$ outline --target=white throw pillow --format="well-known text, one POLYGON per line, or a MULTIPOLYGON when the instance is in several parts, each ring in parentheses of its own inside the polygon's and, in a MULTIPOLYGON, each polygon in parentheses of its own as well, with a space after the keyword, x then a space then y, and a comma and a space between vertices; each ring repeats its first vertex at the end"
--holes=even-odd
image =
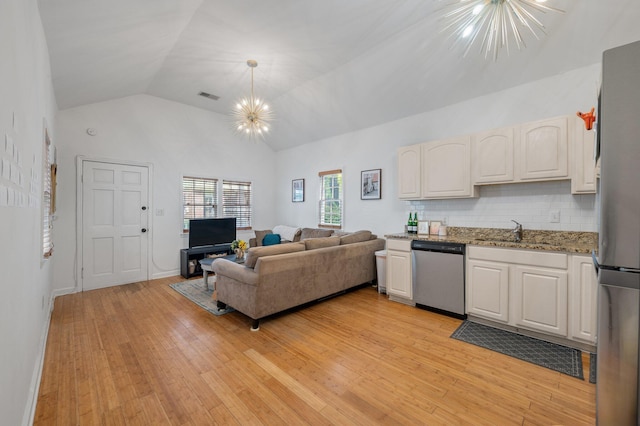
POLYGON ((301 228, 292 227, 284 225, 278 225, 273 228, 273 233, 276 234, 280 234, 281 238, 284 240, 293 241, 294 238, 296 234, 300 229, 301 228))

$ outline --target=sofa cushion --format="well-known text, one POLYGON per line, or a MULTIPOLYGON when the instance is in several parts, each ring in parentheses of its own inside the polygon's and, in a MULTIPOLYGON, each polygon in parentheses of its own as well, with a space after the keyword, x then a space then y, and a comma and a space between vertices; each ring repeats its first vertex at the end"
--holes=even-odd
POLYGON ((305 250, 305 244, 297 243, 295 244, 281 244, 269 246, 253 247, 249 249, 246 255, 244 265, 249 268, 254 268, 259 257, 281 254, 296 252, 305 250))
POLYGON ((331 237, 315 238, 310 238, 303 241, 305 246, 306 250, 311 250, 320 248, 331 247, 340 245, 340 238, 336 236, 329 236, 331 237))
POLYGON ((302 230, 300 239, 301 241, 310 238, 315 238, 328 237, 332 235, 334 231, 331 229, 308 228, 307 228, 303 228, 302 230))
POLYGON ((263 246, 267 246, 276 245, 281 243, 281 238, 280 234, 274 233, 272 234, 268 234, 264 236, 262 243, 263 246))
POLYGON ((271 231, 273 230, 257 230, 255 231, 256 239, 256 245, 258 246, 262 246, 263 244, 263 240, 266 235, 274 233, 271 231))
POLYGON ((371 232, 367 230, 360 230, 362 231, 357 231, 348 235, 343 235, 345 236, 340 237, 340 244, 342 245, 356 243, 371 240, 371 232))

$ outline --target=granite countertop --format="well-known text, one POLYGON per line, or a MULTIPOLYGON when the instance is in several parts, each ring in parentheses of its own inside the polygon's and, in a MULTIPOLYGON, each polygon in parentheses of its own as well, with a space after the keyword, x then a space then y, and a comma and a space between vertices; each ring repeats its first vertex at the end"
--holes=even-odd
POLYGON ((523 230, 522 242, 515 242, 511 229, 493 228, 448 227, 447 229, 447 236, 425 235, 420 235, 404 233, 390 234, 384 236, 388 239, 399 239, 437 241, 460 243, 470 245, 490 247, 511 248, 572 253, 588 254, 598 247, 598 234, 594 232, 533 230, 523 230))

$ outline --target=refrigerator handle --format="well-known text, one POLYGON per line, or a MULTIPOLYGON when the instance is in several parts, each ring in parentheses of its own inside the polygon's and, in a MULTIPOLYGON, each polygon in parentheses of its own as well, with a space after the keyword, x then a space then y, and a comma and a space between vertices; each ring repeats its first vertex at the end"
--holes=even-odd
POLYGON ((600 266, 598 261, 597 258, 595 250, 593 250, 591 255, 596 274, 598 274, 600 269, 600 266))

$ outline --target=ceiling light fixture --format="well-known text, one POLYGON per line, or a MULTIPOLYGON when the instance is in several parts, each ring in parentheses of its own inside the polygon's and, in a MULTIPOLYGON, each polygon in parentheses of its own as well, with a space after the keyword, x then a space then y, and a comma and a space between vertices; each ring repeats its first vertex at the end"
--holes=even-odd
POLYGON ((251 92, 250 97, 241 99, 237 104, 232 114, 237 132, 241 133, 253 139, 259 137, 263 138, 270 128, 269 124, 273 117, 272 112, 267 104, 262 100, 254 96, 253 70, 257 67, 258 63, 254 60, 248 60, 247 63, 251 70, 251 92))
POLYGON ((469 52, 475 41, 481 38, 480 52, 484 52, 485 59, 492 53, 497 62, 499 49, 505 47, 509 54, 509 39, 513 38, 518 49, 525 46, 522 30, 529 30, 537 40, 540 32, 546 34, 544 25, 533 15, 539 12, 544 13, 551 11, 563 13, 562 10, 542 4, 548 0, 457 0, 445 6, 447 11, 442 18, 445 22, 442 32, 451 31, 450 37, 455 37, 455 43, 460 43, 466 46, 464 57, 469 52))

